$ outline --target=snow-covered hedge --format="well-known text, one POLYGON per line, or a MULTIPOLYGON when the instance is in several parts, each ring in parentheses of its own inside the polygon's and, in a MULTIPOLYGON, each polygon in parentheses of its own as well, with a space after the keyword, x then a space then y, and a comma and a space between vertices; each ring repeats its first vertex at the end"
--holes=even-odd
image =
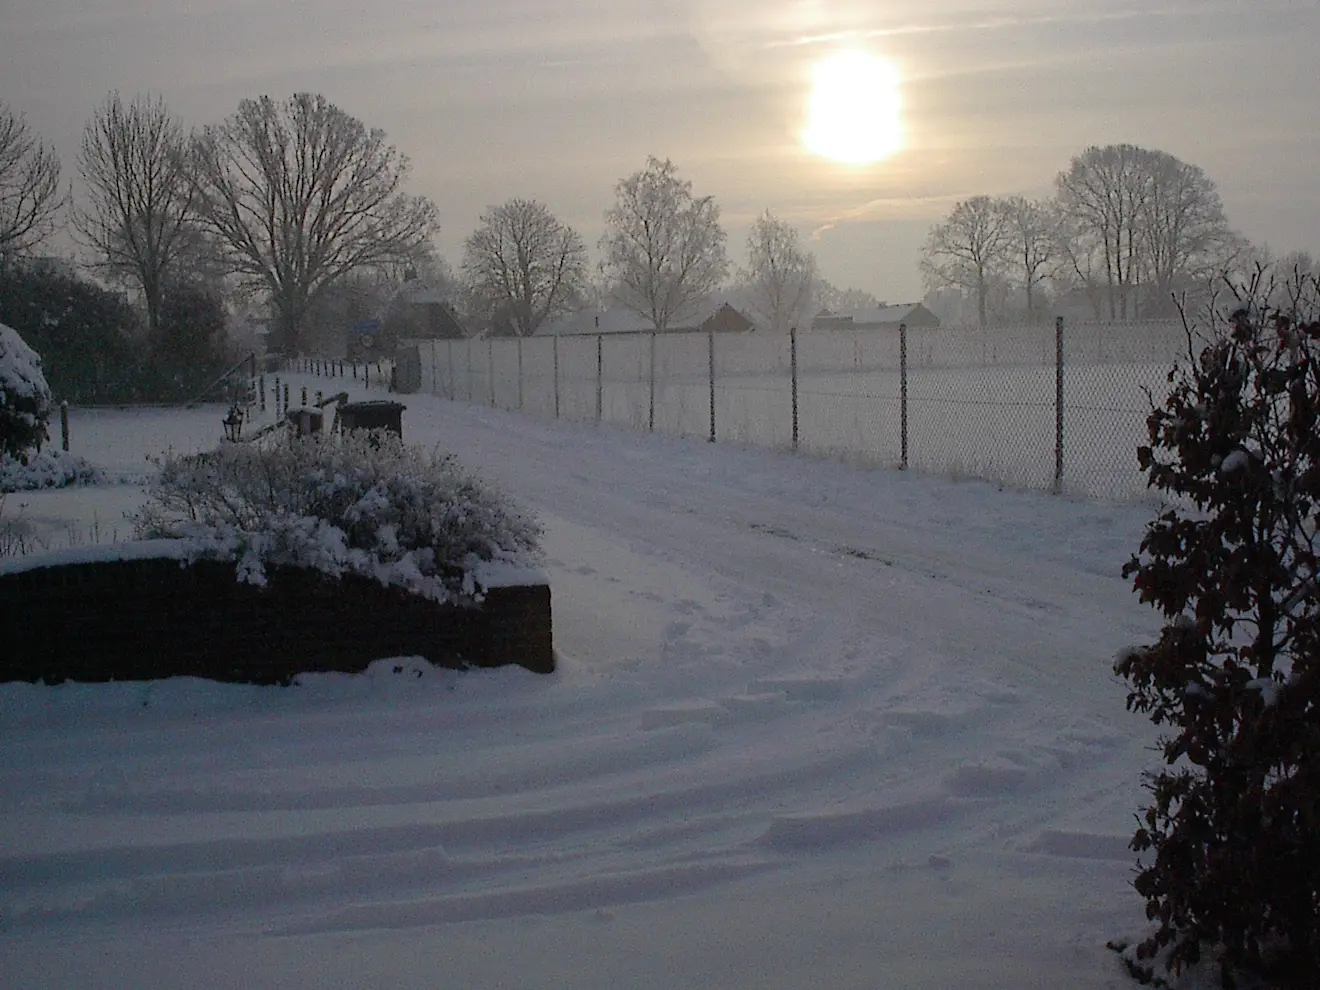
POLYGON ((0 323, 0 456, 6 455, 25 463, 31 451, 38 450, 48 437, 47 426, 53 404, 50 390, 42 371, 40 357, 12 328, 0 323))
POLYGON ((75 486, 104 484, 107 479, 105 473, 83 458, 57 449, 28 456, 25 461, 8 454, 0 453, 0 493, 75 486))
POLYGON ((286 435, 267 446, 228 444, 211 453, 163 458, 160 479, 134 520, 138 538, 187 538, 192 559, 234 560, 241 580, 264 585, 268 565, 311 567, 333 576, 354 572, 442 601, 474 592, 473 571, 535 567, 539 560, 540 525, 494 489, 463 470, 450 455, 427 454, 385 431, 352 431, 346 434, 286 435))

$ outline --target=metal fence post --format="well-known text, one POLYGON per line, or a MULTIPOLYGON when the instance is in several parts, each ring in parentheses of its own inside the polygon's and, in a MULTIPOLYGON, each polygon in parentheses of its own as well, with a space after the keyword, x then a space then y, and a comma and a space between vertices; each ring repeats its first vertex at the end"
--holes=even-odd
POLYGON ((602 422, 603 416, 603 335, 597 335, 597 345, 596 404, 596 423, 602 422))
POLYGON ((431 373, 431 384, 430 393, 438 396, 439 392, 437 381, 437 365, 438 361, 436 340, 433 338, 430 343, 431 349, 431 363, 430 367, 431 373))
POLYGON ((792 450, 797 451, 799 447, 799 410, 797 328, 790 328, 790 370, 791 388, 792 450))
POLYGON ((496 407, 496 393, 495 376, 494 353, 494 337, 488 337, 488 370, 489 392, 489 400, 492 407, 496 407))
POLYGON ((600 422, 605 418, 605 339, 598 333, 595 337, 595 421, 600 422))
MULTIPOLYGON (((63 451, 68 452, 70 448, 69 407, 67 400, 61 400, 60 407, 61 441, 63 451)), ((262 407, 264 410, 264 392, 263 390, 262 407)))
POLYGON ((469 337, 467 341, 467 360, 465 368, 466 372, 466 398, 469 403, 475 401, 475 389, 473 367, 474 338, 469 337))
POLYGON ((901 453, 900 468, 906 470, 909 465, 909 431, 907 338, 907 328, 905 323, 899 324, 900 343, 900 437, 901 453))
POLYGON ((653 432, 655 420, 656 376, 656 331, 651 331, 649 345, 649 398, 648 431, 653 432))
POLYGON ((556 419, 560 419, 560 379, 559 356, 559 336, 557 332, 553 338, 552 354, 553 376, 554 408, 554 414, 556 419))
POLYGON ((709 396, 709 412, 710 428, 708 442, 716 442, 716 405, 715 382, 715 344, 714 331, 708 331, 709 396))
POLYGON ((517 408, 522 411, 524 404, 524 388, 523 375, 524 371, 523 356, 523 339, 521 335, 517 339, 517 368, 518 378, 517 401, 517 408))
POLYGON ((1061 492, 1064 466, 1064 317, 1058 316, 1055 323, 1056 353, 1056 382, 1055 399, 1056 413, 1055 446, 1055 464, 1053 489, 1055 493, 1061 492))

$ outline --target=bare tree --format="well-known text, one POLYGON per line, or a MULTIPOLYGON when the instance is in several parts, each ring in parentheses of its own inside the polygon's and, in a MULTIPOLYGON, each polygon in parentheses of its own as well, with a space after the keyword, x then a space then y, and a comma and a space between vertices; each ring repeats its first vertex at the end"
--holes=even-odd
POLYGON ((1229 228, 1216 187, 1200 168, 1190 165, 1165 152, 1122 144, 1087 148, 1056 179, 1059 209, 1074 240, 1066 249, 1080 278, 1092 269, 1101 279, 1109 319, 1129 319, 1169 303, 1172 292, 1204 287, 1230 267, 1247 246, 1244 240, 1229 228))
POLYGON ((148 330, 153 340, 158 337, 164 296, 169 278, 178 275, 181 260, 200 251, 201 238, 195 227, 193 183, 188 158, 188 136, 160 97, 138 96, 125 106, 118 93, 111 93, 85 127, 77 165, 87 190, 85 203, 74 209, 73 224, 82 242, 96 253, 96 264, 104 273, 139 289, 145 307, 148 330))
POLYGON ((466 239, 462 270, 479 309, 488 316, 501 314, 517 336, 530 336, 548 319, 571 309, 584 295, 588 274, 587 246, 577 231, 558 220, 545 205, 535 200, 513 199, 483 212, 476 230, 466 239))
POLYGON ((59 182, 61 166, 53 147, 40 142, 31 134, 25 117, 0 100, 0 268, 10 259, 24 254, 45 239, 53 230, 56 216, 63 203, 59 182))
MULTIPOLYGON (((1129 143, 1102 147, 1091 146, 1073 159, 1069 168, 1055 177, 1060 210, 1076 230, 1093 240, 1093 247, 1099 258, 1098 269, 1103 273, 1109 319, 1126 319, 1135 313, 1135 288, 1140 282, 1143 217, 1148 190, 1144 175, 1148 152, 1129 143)), ((1075 262, 1084 257, 1081 251, 1074 250, 1075 262)), ((1082 265, 1076 264, 1077 274, 1082 275, 1082 265)), ((1088 277, 1091 265, 1087 258, 1088 277)))
POLYGON ((1214 184, 1199 167, 1185 163, 1164 152, 1154 151, 1146 154, 1147 190, 1142 203, 1141 221, 1145 256, 1156 301, 1168 301, 1173 294, 1191 284, 1207 285, 1218 276, 1222 276, 1236 254, 1244 249, 1246 243, 1229 228, 1220 197, 1214 184))
POLYGON ((1058 255, 1058 239, 1054 211, 1051 205, 1019 196, 1013 196, 1000 200, 998 205, 1003 214, 1006 228, 1005 251, 1006 270, 1011 283, 1023 290, 1028 322, 1034 323, 1037 318, 1036 306, 1040 284, 1052 274, 1058 255))
POLYGON ((838 313, 854 310, 877 309, 885 305, 869 292, 855 288, 838 288, 823 278, 818 278, 814 294, 814 305, 838 313))
POLYGON ((675 316, 688 310, 720 286, 727 272, 726 236, 719 222, 719 209, 711 197, 694 198, 690 181, 679 179, 674 163, 651 156, 645 168, 616 184, 616 204, 605 213, 606 232, 601 239, 602 271, 615 287, 616 298, 624 305, 648 319, 658 332, 666 330, 675 316))
POLYGON ((987 301, 992 284, 1005 270, 1009 239, 1009 226, 1005 212, 997 202, 986 196, 976 196, 955 205, 946 221, 932 228, 919 265, 928 291, 946 287, 956 287, 972 292, 977 300, 978 326, 987 326, 987 301))
POLYGON ((800 246, 798 230, 766 210, 755 222, 749 234, 747 244, 749 263, 745 276, 750 293, 750 306, 772 332, 785 332, 808 317, 819 277, 815 255, 800 246))
POLYGON ((267 97, 241 102, 237 112, 220 125, 208 127, 194 142, 199 214, 225 244, 236 270, 270 294, 280 346, 289 354, 301 348, 304 318, 317 297, 352 271, 410 257, 436 230, 436 207, 428 200, 401 192, 408 170, 407 158, 386 141, 383 131, 370 129, 319 95, 301 93, 280 104, 267 97))

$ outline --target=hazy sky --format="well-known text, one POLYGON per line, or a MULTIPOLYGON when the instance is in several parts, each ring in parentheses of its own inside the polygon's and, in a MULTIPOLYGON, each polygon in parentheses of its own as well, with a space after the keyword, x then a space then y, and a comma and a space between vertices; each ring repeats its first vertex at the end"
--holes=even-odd
POLYGON ((158 93, 190 126, 218 122, 245 97, 317 91, 387 135, 413 162, 410 190, 433 197, 441 209, 440 250, 454 263, 482 208, 515 196, 539 198, 595 245, 616 181, 643 166, 648 153, 673 159, 699 195, 714 194, 721 206, 734 260, 742 261, 749 222, 766 207, 801 227, 829 279, 896 302, 921 296, 916 256, 927 230, 959 199, 979 194, 1046 195, 1057 172, 1087 145, 1126 141, 1163 150, 1202 167, 1218 183, 1232 225, 1279 252, 1302 247, 1320 254, 1320 3, 1315 0, 865 0, 466 0, 0 0, 0 92, 60 153, 71 176, 82 126, 109 90, 158 93), (801 144, 812 64, 846 46, 892 59, 900 74, 904 148, 886 160, 866 166, 843 166, 806 153, 801 144))

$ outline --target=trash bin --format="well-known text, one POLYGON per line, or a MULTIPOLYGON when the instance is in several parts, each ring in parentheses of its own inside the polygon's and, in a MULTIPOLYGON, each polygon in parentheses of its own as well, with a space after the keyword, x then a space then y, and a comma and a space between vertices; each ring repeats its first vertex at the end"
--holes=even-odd
POLYGON ((339 404, 336 411, 336 421, 342 431, 347 431, 358 429, 385 429, 402 438, 401 414, 406 407, 403 403, 387 400, 358 401, 339 404))

